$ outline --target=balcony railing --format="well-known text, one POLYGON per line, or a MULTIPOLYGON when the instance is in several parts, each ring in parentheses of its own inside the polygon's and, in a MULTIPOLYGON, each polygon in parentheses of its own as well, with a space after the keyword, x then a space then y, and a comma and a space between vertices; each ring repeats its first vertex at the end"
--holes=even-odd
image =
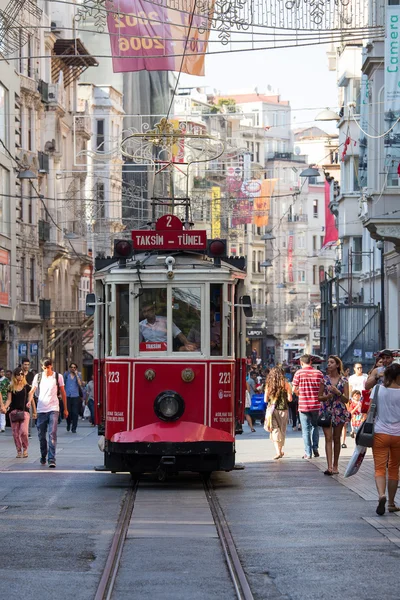
POLYGON ((298 214, 290 215, 289 213, 288 218, 288 222, 292 222, 307 223, 308 221, 308 215, 301 214, 303 215, 298 214))
POLYGON ((50 223, 39 219, 38 224, 38 231, 39 241, 44 242, 46 242, 50 240, 50 223))
POLYGON ((61 328, 65 327, 78 328, 82 326, 86 318, 84 311, 66 311, 62 310, 58 311, 51 311, 49 326, 53 328, 61 328))
POLYGON ((66 95, 65 90, 62 84, 57 84, 53 83, 48 85, 48 100, 49 104, 57 104, 61 109, 66 110, 66 95))

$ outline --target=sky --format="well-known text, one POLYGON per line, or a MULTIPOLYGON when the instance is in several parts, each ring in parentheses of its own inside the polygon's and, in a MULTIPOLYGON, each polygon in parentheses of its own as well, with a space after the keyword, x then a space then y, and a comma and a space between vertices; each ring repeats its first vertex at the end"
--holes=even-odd
POLYGON ((336 131, 335 123, 312 123, 319 111, 327 107, 337 109, 338 97, 335 71, 328 71, 327 46, 322 45, 293 48, 213 55, 206 55, 206 77, 198 77, 181 74, 180 86, 209 87, 210 94, 214 90, 225 93, 243 90, 249 93, 258 88, 259 93, 272 94, 266 89, 269 84, 275 92, 280 93, 281 99, 290 101, 292 108, 292 128, 306 127, 314 124, 331 133, 336 131))

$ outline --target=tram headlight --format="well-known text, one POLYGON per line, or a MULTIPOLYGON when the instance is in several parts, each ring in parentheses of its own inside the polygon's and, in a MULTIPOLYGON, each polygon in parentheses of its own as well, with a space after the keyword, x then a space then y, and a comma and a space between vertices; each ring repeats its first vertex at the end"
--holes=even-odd
POLYGON ((180 418, 184 412, 185 406, 183 398, 178 394, 175 391, 167 390, 157 396, 154 403, 154 410, 159 419, 166 421, 174 421, 180 418))

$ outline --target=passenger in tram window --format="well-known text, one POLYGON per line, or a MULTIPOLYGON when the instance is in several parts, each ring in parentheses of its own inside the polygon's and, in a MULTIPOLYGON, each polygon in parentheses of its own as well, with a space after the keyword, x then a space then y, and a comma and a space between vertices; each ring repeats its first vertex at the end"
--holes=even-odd
MULTIPOLYGON (((210 305, 210 354, 214 356, 221 355, 221 326, 220 321, 216 321, 216 316, 217 308, 212 302, 210 305)), ((201 343, 200 322, 198 326, 192 327, 188 335, 188 340, 196 345, 196 349, 200 349, 201 343)))
MULTIPOLYGON (((167 317, 156 315, 155 307, 153 303, 147 303, 142 306, 142 313, 145 318, 139 322, 139 342, 167 342, 167 317)), ((196 348, 194 344, 189 342, 188 340, 179 328, 172 322, 173 332, 173 339, 177 338, 181 343, 185 351, 194 351, 196 348)))

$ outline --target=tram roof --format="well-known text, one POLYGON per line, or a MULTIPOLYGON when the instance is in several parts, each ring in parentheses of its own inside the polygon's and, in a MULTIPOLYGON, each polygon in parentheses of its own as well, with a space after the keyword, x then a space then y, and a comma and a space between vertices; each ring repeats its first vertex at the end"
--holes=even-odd
MULTIPOLYGON (((246 275, 244 269, 234 265, 236 261, 241 267, 244 263, 242 258, 233 257, 229 259, 221 259, 221 266, 215 266, 214 259, 205 255, 192 252, 163 252, 143 253, 136 253, 132 258, 127 260, 126 266, 120 268, 118 259, 113 260, 96 271, 95 275, 97 276, 115 271, 122 272, 137 270, 138 266, 142 270, 147 271, 152 269, 165 270, 165 259, 169 256, 174 257, 175 261, 174 270, 179 269, 201 269, 209 271, 211 269, 221 271, 222 270, 236 273, 240 279, 246 275)), ((111 259, 104 259, 105 263, 111 259)))

